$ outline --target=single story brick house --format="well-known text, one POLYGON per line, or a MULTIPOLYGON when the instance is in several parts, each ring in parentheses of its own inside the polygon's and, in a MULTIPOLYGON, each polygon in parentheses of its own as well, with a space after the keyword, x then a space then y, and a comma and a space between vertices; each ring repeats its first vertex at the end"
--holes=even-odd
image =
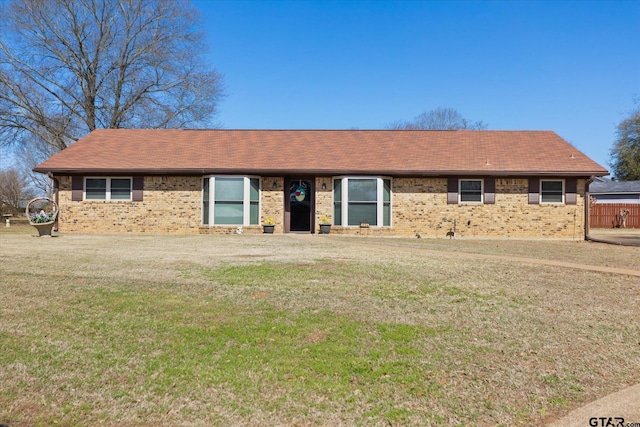
POLYGON ((595 177, 607 175, 607 171, 552 131, 462 131, 346 130, 140 130, 106 129, 95 131, 37 166, 34 171, 48 174, 54 181, 57 201, 60 207, 59 231, 65 233, 166 233, 181 234, 236 233, 240 227, 244 233, 261 233, 265 218, 275 219, 275 233, 317 233, 321 216, 331 217, 332 233, 402 236, 444 237, 454 232, 457 237, 540 238, 584 239, 588 183, 595 177))

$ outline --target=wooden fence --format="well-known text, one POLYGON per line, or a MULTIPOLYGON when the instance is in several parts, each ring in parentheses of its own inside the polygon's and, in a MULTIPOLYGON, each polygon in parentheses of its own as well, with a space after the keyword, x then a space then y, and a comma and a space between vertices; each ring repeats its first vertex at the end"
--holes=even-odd
POLYGON ((626 228, 640 228, 640 204, 631 204, 619 203, 615 204, 596 203, 591 204, 590 219, 590 228, 611 228, 622 227, 621 214, 625 209, 629 211, 626 221, 626 228))

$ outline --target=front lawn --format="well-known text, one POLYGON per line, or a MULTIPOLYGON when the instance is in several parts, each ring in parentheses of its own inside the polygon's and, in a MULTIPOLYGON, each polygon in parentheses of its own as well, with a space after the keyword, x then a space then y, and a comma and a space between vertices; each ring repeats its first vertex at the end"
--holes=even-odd
POLYGON ((0 424, 23 425, 383 425, 538 425, 591 400, 640 381, 640 278, 502 259, 475 258, 467 253, 554 259, 640 270, 636 248, 572 242, 387 239, 288 235, 222 236, 70 236, 35 238, 26 233, 0 233, 0 385, 0 424))

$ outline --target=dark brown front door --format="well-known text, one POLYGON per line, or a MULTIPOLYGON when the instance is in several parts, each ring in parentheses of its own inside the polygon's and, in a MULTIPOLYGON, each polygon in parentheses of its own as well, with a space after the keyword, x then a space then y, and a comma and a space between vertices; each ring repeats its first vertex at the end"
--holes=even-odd
POLYGON ((285 183, 285 232, 291 232, 311 233, 314 231, 315 191, 313 178, 288 178, 285 183))

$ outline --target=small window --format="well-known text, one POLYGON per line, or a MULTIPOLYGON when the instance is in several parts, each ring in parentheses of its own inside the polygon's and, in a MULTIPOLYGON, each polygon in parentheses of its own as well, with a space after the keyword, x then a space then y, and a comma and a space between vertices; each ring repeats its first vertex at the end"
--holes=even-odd
POLYGON ((461 179, 459 182, 459 201, 462 203, 482 203, 483 189, 483 181, 479 179, 473 180, 465 180, 461 179))
POLYGON ((129 200, 131 197, 131 179, 121 179, 111 178, 111 190, 110 194, 112 200, 129 200))
POLYGON ((541 203, 564 203, 564 180, 540 180, 540 199, 541 203))
POLYGON ((113 200, 128 201, 132 200, 132 178, 126 178, 94 177, 94 178, 85 178, 85 200, 113 200))

